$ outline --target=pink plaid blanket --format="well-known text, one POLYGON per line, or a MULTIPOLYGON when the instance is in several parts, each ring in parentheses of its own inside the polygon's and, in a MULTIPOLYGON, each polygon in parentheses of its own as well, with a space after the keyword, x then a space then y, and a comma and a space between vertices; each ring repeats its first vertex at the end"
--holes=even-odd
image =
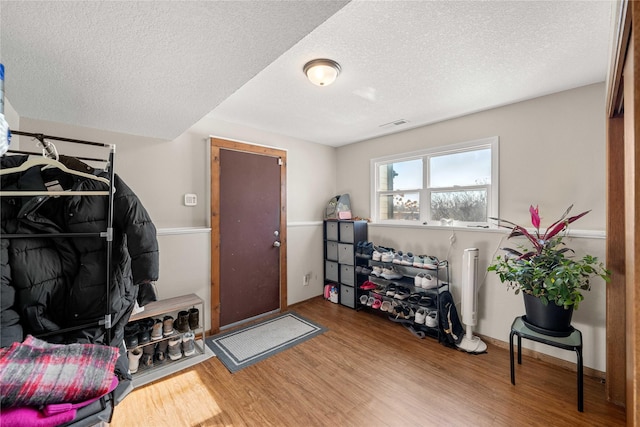
POLYGON ((115 363, 119 354, 117 348, 93 344, 54 345, 28 335, 23 343, 14 343, 11 347, 0 349, 0 407, 6 408, 20 406, 40 407, 48 404, 81 402, 103 395, 108 391, 113 379, 115 363))

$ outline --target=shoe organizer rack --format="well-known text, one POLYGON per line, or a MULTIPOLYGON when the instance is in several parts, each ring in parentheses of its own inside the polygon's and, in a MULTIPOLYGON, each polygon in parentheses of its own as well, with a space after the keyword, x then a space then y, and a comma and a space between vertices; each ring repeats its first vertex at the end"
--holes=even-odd
POLYGON ((357 309, 363 309, 387 316, 390 320, 401 324, 420 339, 426 336, 437 338, 439 342, 444 338, 439 327, 440 300, 439 295, 444 291, 449 291, 449 265, 447 260, 437 261, 437 268, 421 268, 387 262, 368 260, 365 267, 358 268, 358 274, 365 276, 367 281, 376 285, 376 289, 362 289, 362 285, 357 289, 358 305, 357 309), (384 271, 393 270, 399 277, 387 278, 371 274, 374 267, 378 267, 384 271), (429 276, 428 290, 416 284, 416 275, 422 280, 422 276, 429 276))
MULTIPOLYGON (((163 332, 162 338, 151 339, 145 343, 141 342, 135 346, 127 347, 127 353, 131 363, 132 352, 139 353, 139 349, 144 353, 153 355, 152 363, 148 365, 142 363, 142 357, 138 362, 137 372, 132 373, 133 387, 138 387, 199 363, 209 358, 204 341, 204 325, 205 313, 204 301, 194 293, 186 295, 152 302, 144 306, 144 310, 132 315, 129 320, 129 326, 135 322, 140 323, 146 319, 151 319, 155 323, 158 319, 164 323, 168 316, 172 317, 175 322, 179 317, 179 313, 184 312, 188 313, 194 309, 198 310, 197 326, 192 322, 193 328, 189 327, 190 331, 195 335, 192 349, 191 344, 187 344, 189 355, 193 349, 195 354, 185 356, 182 338, 186 332, 180 332, 174 323, 172 332, 166 336, 163 332), (169 342, 175 343, 180 338, 179 350, 180 358, 174 346, 173 359, 169 354, 169 342), (164 357, 158 358, 158 349, 164 349, 164 357)), ((125 335, 125 344, 128 339, 125 335)), ((153 334, 149 329, 148 334, 153 334)))

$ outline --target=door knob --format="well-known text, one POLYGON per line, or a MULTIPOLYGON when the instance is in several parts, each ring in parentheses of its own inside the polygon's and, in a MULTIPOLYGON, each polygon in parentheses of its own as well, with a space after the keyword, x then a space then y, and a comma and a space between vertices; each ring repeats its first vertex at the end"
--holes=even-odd
POLYGON ((278 241, 276 241, 273 243, 273 247, 280 247, 281 245, 282 244, 278 241))

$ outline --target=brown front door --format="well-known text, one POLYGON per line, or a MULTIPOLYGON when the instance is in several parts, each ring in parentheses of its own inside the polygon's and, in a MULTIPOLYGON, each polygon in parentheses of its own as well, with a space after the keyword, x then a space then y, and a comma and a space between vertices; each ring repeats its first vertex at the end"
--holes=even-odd
POLYGON ((286 276, 285 261, 286 249, 284 207, 284 170, 287 152, 212 138, 212 326, 213 330, 267 313, 286 308, 286 288, 282 290, 282 276, 286 276))

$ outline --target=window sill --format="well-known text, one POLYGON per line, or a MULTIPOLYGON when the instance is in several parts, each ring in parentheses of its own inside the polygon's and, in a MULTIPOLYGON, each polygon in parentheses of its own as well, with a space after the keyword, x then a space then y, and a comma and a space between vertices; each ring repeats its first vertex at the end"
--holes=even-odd
MULTIPOLYGON (((494 225, 485 227, 473 226, 450 226, 434 225, 387 223, 377 222, 371 222, 367 225, 370 227, 401 228, 421 229, 432 230, 438 230, 445 231, 449 230, 458 231, 466 231, 486 233, 491 233, 508 234, 509 230, 505 228, 500 228, 494 225)), ((606 239, 606 232, 601 230, 576 230, 570 229, 567 234, 568 237, 575 238, 600 239, 606 239)), ((530 228, 528 231, 533 232, 530 228)))

